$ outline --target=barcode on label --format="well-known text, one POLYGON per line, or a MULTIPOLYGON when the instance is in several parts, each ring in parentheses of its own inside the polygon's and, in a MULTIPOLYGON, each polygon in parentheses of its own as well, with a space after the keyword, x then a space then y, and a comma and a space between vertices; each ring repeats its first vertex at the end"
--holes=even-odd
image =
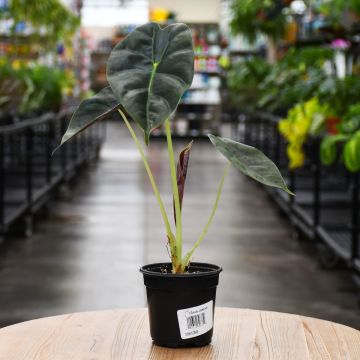
POLYGON ((202 335, 212 329, 213 325, 213 301, 209 301, 209 302, 190 308, 178 310, 177 313, 178 320, 180 333, 182 339, 186 339, 202 335))
POLYGON ((206 324, 205 313, 201 313, 196 315, 188 317, 187 318, 187 327, 189 330, 195 327, 199 327, 206 324))

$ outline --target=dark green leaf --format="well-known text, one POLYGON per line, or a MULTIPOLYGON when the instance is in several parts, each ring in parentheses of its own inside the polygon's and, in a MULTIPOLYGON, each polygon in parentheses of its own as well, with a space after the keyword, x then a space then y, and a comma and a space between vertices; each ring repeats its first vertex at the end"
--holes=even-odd
POLYGON ((60 144, 54 151, 54 152, 62 145, 74 136, 84 130, 91 125, 97 121, 102 119, 109 115, 119 107, 119 103, 112 93, 110 86, 108 86, 92 97, 81 102, 81 103, 74 113, 71 119, 66 132, 63 137, 60 144))
POLYGON ((185 24, 174 24, 162 29, 156 23, 150 23, 137 28, 115 47, 110 55, 107 66, 107 78, 117 98, 124 108, 144 131, 146 144, 148 143, 150 132, 156 127, 165 121, 175 110, 184 91, 188 89, 192 82, 194 65, 194 56, 191 31, 185 24))
POLYGON ((233 166, 248 176, 263 184, 281 189, 292 195, 294 195, 288 188, 278 169, 274 163, 259 150, 253 147, 233 141, 229 139, 223 138, 209 134, 209 137, 214 146, 228 159, 233 166))

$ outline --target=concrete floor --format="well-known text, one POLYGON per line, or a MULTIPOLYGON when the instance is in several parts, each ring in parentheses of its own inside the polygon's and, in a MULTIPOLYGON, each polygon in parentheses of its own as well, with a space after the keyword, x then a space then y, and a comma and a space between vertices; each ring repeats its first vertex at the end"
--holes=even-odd
MULTIPOLYGON (((35 234, 29 239, 10 239, 0 249, 0 326, 40 317, 84 310, 146 306, 145 293, 139 268, 142 264, 168 260, 165 236, 160 214, 137 152, 125 129, 120 124, 110 123, 108 127, 108 139, 102 151, 100 160, 83 172, 68 196, 54 203, 51 217, 37 224, 35 234)), ((206 239, 195 255, 194 260, 217 263, 223 267, 218 291, 217 306, 224 306, 262 309, 301 314, 336 321, 360 329, 360 316, 355 289, 347 270, 325 271, 318 268, 312 245, 291 239, 291 228, 286 220, 280 216, 275 206, 258 186, 232 169, 227 179, 218 212, 206 239)), ((189 247, 198 236, 208 217, 225 162, 208 142, 198 141, 194 145, 191 157, 183 209, 185 231, 185 248, 189 247)), ((148 150, 152 166, 166 205, 171 212, 171 196, 165 144, 161 141, 154 141, 148 150)))

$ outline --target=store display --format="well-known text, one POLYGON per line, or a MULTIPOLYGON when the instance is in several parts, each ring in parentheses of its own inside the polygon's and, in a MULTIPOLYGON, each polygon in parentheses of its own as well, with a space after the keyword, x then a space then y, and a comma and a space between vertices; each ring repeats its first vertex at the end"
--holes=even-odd
POLYGON ((0 88, 5 96, 0 95, 0 122, 5 123, 11 123, 25 118, 29 118, 48 111, 59 111, 62 105, 73 96, 80 93, 76 91, 78 84, 75 78, 85 79, 86 75, 79 65, 76 41, 72 41, 79 25, 79 18, 57 0, 52 0, 44 4, 40 1, 28 2, 24 3, 16 0, 11 0, 2 2, 0 10, 0 88))
POLYGON ((14 229, 28 237, 32 234, 34 216, 45 208, 60 185, 64 186, 87 162, 97 157, 104 135, 102 125, 86 132, 81 139, 51 158, 51 151, 58 140, 59 135, 65 128, 69 119, 66 107, 70 107, 71 98, 87 93, 89 86, 89 56, 86 38, 77 33, 80 18, 74 14, 79 12, 77 0, 68 4, 72 11, 57 0, 45 1, 26 1, 10 0, 0 2, 0 238, 6 236, 14 229))
POLYGON ((90 131, 86 131, 81 138, 77 139, 73 144, 65 148, 55 156, 51 156, 51 152, 60 139, 61 132, 65 130, 69 117, 68 111, 56 114, 49 113, 32 119, 28 118, 20 124, 14 124, 0 127, 0 238, 3 238, 15 230, 21 235, 30 236, 33 231, 33 224, 35 216, 53 199, 54 192, 60 185, 65 186, 80 170, 83 165, 97 157, 104 138, 103 125, 99 125, 90 131))
MULTIPOLYGON (((134 354, 127 344, 130 337, 138 351, 154 357, 190 359, 228 353, 228 358, 246 359, 252 345, 257 352, 250 354, 261 358, 271 347, 252 333, 229 340, 216 329, 216 291, 219 279, 223 282, 220 301, 228 306, 259 307, 322 318, 360 328, 360 315, 355 306, 360 287, 360 0, 0 0, 0 332, 9 334, 11 343, 24 343, 23 359, 35 357, 75 358, 70 348, 84 350, 92 360, 104 357, 104 344, 113 358, 134 358, 134 354), (121 317, 99 314, 116 343, 110 344, 109 337, 100 338, 94 322, 87 324, 98 342, 81 337, 84 347, 80 349, 78 315, 72 316, 66 327, 79 335, 63 340, 56 329, 38 327, 46 339, 51 331, 53 340, 38 345, 45 351, 36 353, 27 339, 14 337, 13 324, 35 318, 92 308, 138 307, 146 304, 147 294, 149 322, 137 311, 132 313, 133 326, 125 329, 121 317), (199 262, 202 258, 224 267, 224 279, 219 278, 221 266, 199 262), (199 349, 211 342, 214 325, 218 343, 199 349), (340 271, 324 273, 322 269, 336 269, 340 271), (185 347, 173 351, 162 347, 185 347)), ((329 337, 314 340, 305 325, 301 327, 305 352, 298 359, 307 359, 306 345, 325 357, 332 344, 329 337)), ((280 352, 292 356, 289 345, 297 347, 299 339, 293 336, 292 342, 274 343, 274 360, 280 352)), ((266 316, 252 311, 255 327, 273 331, 266 316)), ((217 318, 228 328, 227 314, 217 318)), ((0 341, 0 352, 13 353, 0 341)), ((276 331, 281 339, 286 332, 276 331)), ((54 327, 60 319, 53 317, 54 327)), ((237 326, 229 332, 239 333, 237 326)), ((237 322, 244 325, 243 316, 237 322)))
MULTIPOLYGON (((260 148, 284 170, 288 168, 287 183, 297 196, 291 199, 277 191, 268 190, 269 194, 286 214, 300 235, 315 241, 320 264, 326 268, 335 268, 341 261, 354 270, 354 277, 359 281, 360 261, 360 230, 359 204, 360 138, 359 103, 360 99, 359 52, 360 18, 356 1, 330 0, 325 2, 305 3, 297 14, 291 13, 292 9, 285 9, 292 18, 286 21, 296 21, 296 34, 290 34, 292 39, 280 37, 275 45, 275 57, 272 65, 259 58, 251 58, 234 65, 229 75, 229 83, 236 111, 234 118, 237 122, 234 128, 238 137, 260 148)), ((255 20, 251 18, 248 23, 236 24, 239 31, 255 38, 258 34, 245 26, 255 20)), ((239 0, 236 11, 240 11, 241 5, 239 0)), ((235 13, 234 22, 238 20, 235 13)), ((246 6, 251 7, 250 1, 246 6)))

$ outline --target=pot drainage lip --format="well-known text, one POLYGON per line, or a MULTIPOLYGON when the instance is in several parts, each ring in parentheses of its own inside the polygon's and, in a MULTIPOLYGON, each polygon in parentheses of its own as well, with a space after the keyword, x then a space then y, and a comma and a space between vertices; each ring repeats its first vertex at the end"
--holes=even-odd
POLYGON ((140 272, 146 275, 164 277, 194 277, 214 275, 219 274, 222 270, 222 268, 218 266, 213 264, 206 263, 192 262, 189 269, 193 272, 189 272, 181 274, 175 274, 168 272, 161 271, 161 269, 171 269, 171 263, 159 263, 149 264, 144 266, 140 268, 140 272))

